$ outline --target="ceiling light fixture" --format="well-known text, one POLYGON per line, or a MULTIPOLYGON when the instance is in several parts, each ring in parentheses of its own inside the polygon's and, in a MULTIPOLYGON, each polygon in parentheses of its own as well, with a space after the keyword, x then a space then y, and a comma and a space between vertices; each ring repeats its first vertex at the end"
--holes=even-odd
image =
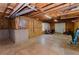
POLYGON ((53 21, 58 22, 58 20, 56 19, 53 21))

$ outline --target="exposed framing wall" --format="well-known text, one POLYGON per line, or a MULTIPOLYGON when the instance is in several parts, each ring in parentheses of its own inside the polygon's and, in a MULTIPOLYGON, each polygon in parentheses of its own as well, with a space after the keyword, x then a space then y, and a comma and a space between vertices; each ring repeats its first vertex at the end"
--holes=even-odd
MULTIPOLYGON (((25 16, 19 16, 22 17, 27 21, 27 23, 26 28, 23 30, 28 30, 28 33, 29 39, 33 37, 35 37, 41 35, 43 33, 42 30, 42 22, 38 20, 40 19, 34 18, 33 18, 25 16)), ((15 29, 13 26, 14 29, 19 30, 19 17, 17 17, 15 19, 15 29)))
POLYGON ((28 24, 29 34, 29 38, 35 37, 40 35, 43 34, 42 27, 42 21, 38 21, 40 20, 37 18, 32 18, 25 16, 26 20, 28 20, 28 24))
POLYGON ((78 27, 79 29, 79 17, 75 23, 74 21, 74 29, 75 31, 78 27))

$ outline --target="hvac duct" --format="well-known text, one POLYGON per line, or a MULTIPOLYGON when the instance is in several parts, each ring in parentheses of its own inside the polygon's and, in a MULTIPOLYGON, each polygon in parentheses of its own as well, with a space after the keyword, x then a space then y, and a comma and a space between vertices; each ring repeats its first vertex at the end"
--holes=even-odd
POLYGON ((15 15, 13 16, 18 16, 28 13, 35 10, 31 9, 27 9, 27 8, 23 10, 15 15))
POLYGON ((24 5, 24 3, 20 3, 22 4, 19 4, 9 16, 9 17, 13 15, 16 11, 24 5))

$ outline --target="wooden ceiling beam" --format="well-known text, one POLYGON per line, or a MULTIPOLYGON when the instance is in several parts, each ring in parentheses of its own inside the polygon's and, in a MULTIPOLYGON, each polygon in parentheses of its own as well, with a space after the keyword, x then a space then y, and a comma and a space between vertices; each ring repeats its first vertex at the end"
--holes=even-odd
MULTIPOLYGON (((62 4, 58 4, 54 6, 48 10, 42 12, 34 15, 35 16, 39 15, 40 14, 50 12, 50 10, 54 10, 54 9, 64 5, 68 5, 64 3, 62 4)), ((32 14, 32 16, 33 16, 33 15, 32 14)))
POLYGON ((47 7, 44 6, 43 8, 39 8, 37 12, 30 13, 32 14, 30 15, 34 15, 45 12, 45 10, 52 8, 56 6, 58 6, 62 4, 63 3, 58 3, 56 4, 53 3, 46 5, 47 7))
POLYGON ((74 15, 74 17, 79 17, 79 11, 70 11, 69 13, 65 13, 65 14, 58 16, 60 17, 61 16, 65 16, 74 15))
POLYGON ((10 4, 7 9, 6 14, 5 18, 7 16, 8 17, 13 10, 19 3, 10 3, 10 4))
POLYGON ((34 17, 43 13, 51 13, 52 12, 53 14, 53 11, 58 11, 58 10, 70 5, 69 3, 67 4, 63 4, 65 5, 58 6, 54 8, 51 8, 51 9, 41 13, 34 15, 34 17))
POLYGON ((10 4, 11 3, 7 3, 7 5, 2 15, 2 17, 4 17, 8 7, 10 4))
POLYGON ((48 4, 44 6, 41 8, 36 8, 39 10, 36 12, 31 13, 31 15, 40 14, 38 13, 45 12, 43 11, 52 7, 54 7, 63 3, 53 4, 55 3, 52 3, 48 4))
POLYGON ((35 3, 35 5, 37 8, 41 8, 51 3, 35 3))
POLYGON ((54 8, 64 5, 66 3, 62 3, 62 4, 57 5, 48 9, 47 9, 43 11, 47 11, 54 8))
POLYGON ((6 8, 13 10, 13 7, 9 6, 6 8))
POLYGON ((62 5, 66 3, 55 3, 53 4, 52 4, 46 7, 41 9, 41 10, 45 11, 56 7, 62 5))
POLYGON ((44 8, 53 4, 55 3, 50 3, 46 5, 41 8, 44 8))

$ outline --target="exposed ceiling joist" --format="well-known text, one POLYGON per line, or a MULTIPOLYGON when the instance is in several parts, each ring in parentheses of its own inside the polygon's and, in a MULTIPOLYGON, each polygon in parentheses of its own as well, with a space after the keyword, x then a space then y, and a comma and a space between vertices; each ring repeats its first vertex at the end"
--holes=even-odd
MULTIPOLYGON (((51 3, 35 3, 34 5, 38 8, 42 8, 48 5, 49 4, 51 3)), ((33 4, 33 3, 32 2, 32 4, 33 4)))
POLYGON ((68 6, 69 5, 65 3, 61 3, 61 4, 56 5, 51 8, 47 10, 42 12, 42 13, 35 14, 34 17, 43 13, 47 13, 52 11, 56 11, 56 9, 64 5, 64 6, 68 6))
POLYGON ((4 17, 10 16, 8 17, 18 16, 26 14, 33 17, 37 17, 41 19, 45 19, 43 20, 49 19, 44 16, 47 15, 53 18, 60 17, 64 18, 62 19, 66 18, 79 17, 78 14, 79 16, 79 3, 33 3, 35 4, 29 3, 14 3, 16 4, 10 3, 10 5, 9 5, 5 3, 4 4, 0 4, 0 9, 1 7, 0 12, 1 12, 0 17, 3 16, 3 17, 6 16, 4 17))
POLYGON ((34 12, 30 15, 35 15, 40 13, 45 12, 45 10, 55 7, 63 3, 56 3, 58 4, 51 3, 49 4, 47 4, 45 8, 45 6, 41 8, 38 8, 38 12, 34 12))
POLYGON ((2 17, 5 17, 5 14, 9 5, 11 4, 9 3, 8 3, 2 15, 2 17))
POLYGON ((66 7, 59 10, 59 11, 63 12, 67 10, 69 10, 69 11, 73 9, 78 7, 79 5, 79 4, 73 4, 71 5, 70 3, 70 5, 66 7))
POLYGON ((40 13, 44 13, 45 11, 43 10, 48 9, 55 6, 60 4, 61 3, 56 4, 52 3, 48 5, 45 5, 48 7, 40 8, 36 8, 39 10, 36 12, 34 12, 29 15, 33 16, 40 13))
POLYGON ((46 5, 41 8, 44 8, 53 4, 55 3, 50 3, 46 5))
POLYGON ((64 3, 56 3, 58 4, 53 4, 44 8, 40 9, 46 11, 50 9, 54 8, 61 5, 66 4, 64 3))

